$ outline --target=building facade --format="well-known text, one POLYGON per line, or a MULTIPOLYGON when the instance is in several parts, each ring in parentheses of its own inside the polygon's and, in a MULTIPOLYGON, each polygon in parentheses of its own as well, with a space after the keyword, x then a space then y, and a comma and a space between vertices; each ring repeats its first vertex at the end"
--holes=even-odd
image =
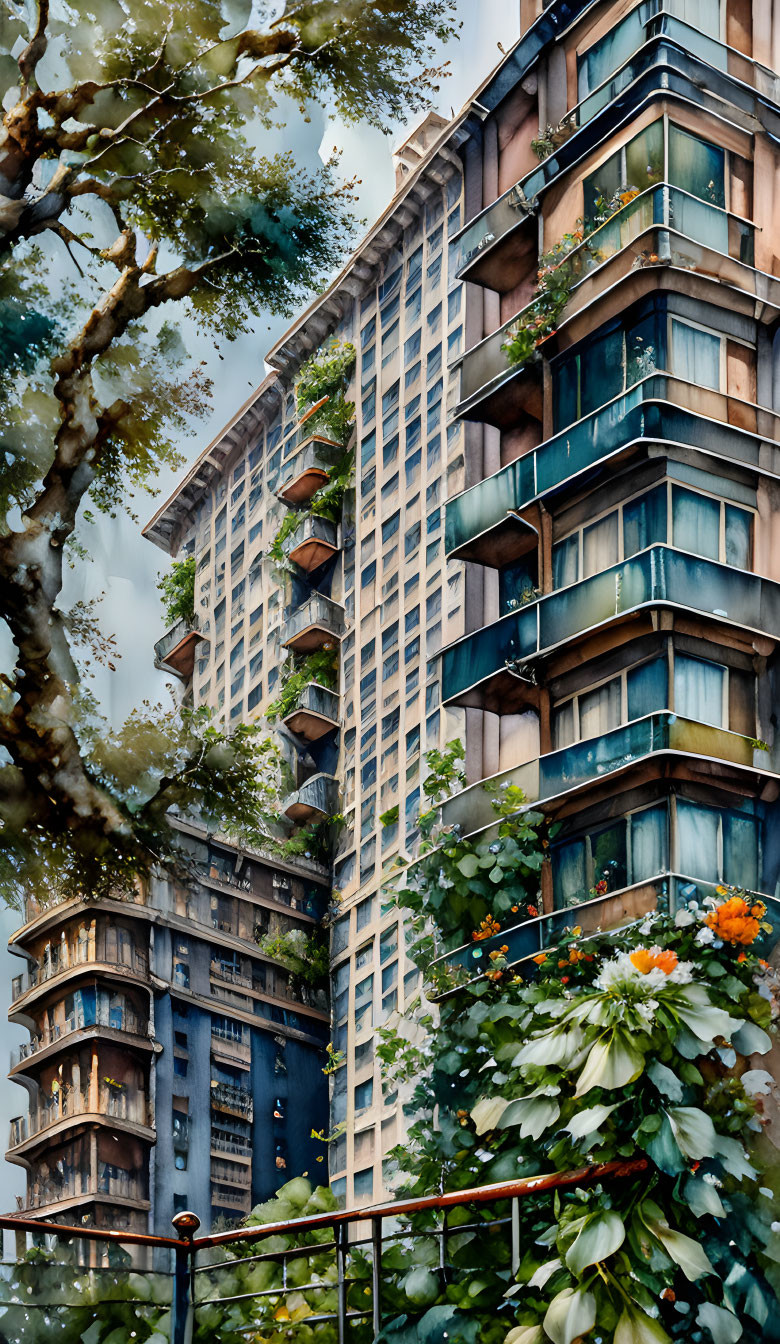
MULTIPOLYGON (((72 1023, 70 958, 85 945, 96 1024, 68 1055, 72 1095, 106 1096, 102 1120, 66 1120, 96 1188, 106 1178, 110 1140, 123 1143, 127 1173, 144 1170, 160 1226, 183 1198, 205 1217, 237 1216, 285 1170, 314 1170, 325 1042, 330 1041, 331 1184, 351 1204, 378 1198, 389 1178, 384 1155, 403 1136, 397 1097, 383 1095, 375 1054, 375 1033, 420 990, 396 910, 383 894, 383 874, 396 858, 414 856, 425 752, 459 736, 466 747, 467 788, 444 805, 444 817, 470 833, 491 826, 490 794, 509 780, 560 826, 543 872, 543 913, 497 936, 516 962, 536 954, 574 907, 586 932, 731 882, 776 897, 780 870, 774 811, 780 790, 775 681, 780 622, 780 549, 775 543, 780 462, 780 388, 775 350, 780 306, 776 148, 780 130, 780 5, 762 0, 521 0, 523 37, 456 118, 429 116, 396 153, 396 195, 341 272, 267 356, 272 371, 150 522, 145 535, 173 556, 196 558, 195 621, 174 627, 157 646, 158 661, 181 679, 183 696, 231 726, 273 712, 287 683, 296 685, 275 722, 287 779, 278 805, 295 857, 277 864, 193 833, 200 881, 114 912, 42 911, 15 939, 35 970, 13 1006, 41 1042, 13 1071, 47 1107, 65 1055, 43 1018, 72 1023), (333 339, 354 345, 354 475, 335 523, 312 507, 344 457, 296 413, 295 386, 302 366, 333 339), (332 1015, 257 946, 264 932, 313 928, 329 908, 332 1015), (567 301, 551 314, 548 297, 556 276, 567 301), (113 945, 129 927, 129 963, 113 945)), ((30 1163, 32 1204, 51 1183, 53 1128, 40 1148, 49 1185, 21 1124, 11 1155, 30 1163)), ((473 946, 442 953, 473 968, 473 946)))

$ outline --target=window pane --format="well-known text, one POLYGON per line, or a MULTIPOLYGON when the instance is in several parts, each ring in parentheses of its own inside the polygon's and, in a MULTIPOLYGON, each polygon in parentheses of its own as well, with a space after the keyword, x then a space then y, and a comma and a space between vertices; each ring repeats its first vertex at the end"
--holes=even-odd
POLYGON ((581 415, 587 415, 619 394, 624 389, 623 346, 623 330, 617 329, 590 340, 587 347, 580 355, 581 376, 580 381, 580 391, 581 415))
POLYGON ((553 855, 553 880, 555 904, 558 908, 568 906, 584 899, 586 891, 585 866, 585 843, 580 839, 557 847, 553 855))
POLYGON ((726 670, 723 666, 703 660, 676 654, 674 668, 674 684, 675 712, 681 716, 724 728, 723 704, 726 670))
POLYGON ((583 530, 583 577, 586 578, 596 573, 602 572, 618 561, 618 515, 616 511, 583 530))
POLYGON ((700 386, 716 389, 720 388, 720 365, 721 339, 718 335, 705 331, 673 318, 672 323, 672 348, 671 371, 678 377, 700 386))
POLYGON ((624 556, 628 557, 650 545, 665 542, 667 538, 667 515, 666 488, 661 485, 623 507, 623 534, 624 556))
POLYGON ((633 720, 660 709, 666 708, 668 704, 667 683, 667 664, 665 658, 657 658, 627 671, 627 719, 633 720))
POLYGON ((579 538, 577 533, 553 546, 552 558, 553 564, 553 584, 556 589, 576 582, 578 577, 578 548, 579 538))
POLYGON ((672 494, 673 522, 673 545, 698 555, 717 560, 719 556, 719 524, 720 506, 719 502, 681 487, 674 486, 672 494))
POLYGON ((627 187, 641 190, 662 180, 663 176, 663 120, 659 118, 631 140, 626 147, 626 162, 625 183, 627 187))
POLYGON ((592 837, 593 879, 594 884, 603 879, 607 881, 609 891, 625 887, 627 879, 626 823, 622 821, 617 824, 599 833, 592 837))
POLYGON ((725 555, 726 563, 743 569, 749 569, 751 565, 751 532, 752 516, 749 512, 731 505, 725 505, 725 555))
POLYGON ((725 208, 725 151, 719 147, 686 132, 671 124, 669 130, 669 179, 671 183, 714 205, 725 208))
POLYGON ((759 886, 758 859, 759 855, 759 824, 757 819, 734 812, 723 812, 723 880, 751 890, 757 890, 759 886))
POLYGON ((634 883, 661 873, 665 872, 668 866, 667 857, 667 806, 649 808, 630 817, 631 833, 631 866, 630 881, 634 883))
POLYGON ((635 9, 609 33, 589 49, 578 61, 578 101, 582 99, 617 70, 644 41, 644 18, 646 6, 642 5, 635 9))
POLYGON ((678 799, 677 806, 677 871, 683 875, 715 882, 719 880, 718 863, 718 814, 711 809, 698 807, 678 799))
POLYGON ((619 677, 604 685, 579 696, 580 738, 585 739, 595 737, 607 732, 619 725, 621 718, 621 687, 619 677))
POLYGON ((574 701, 569 701, 554 712, 552 720, 552 726, 553 746, 556 751, 569 746, 574 740, 574 701))

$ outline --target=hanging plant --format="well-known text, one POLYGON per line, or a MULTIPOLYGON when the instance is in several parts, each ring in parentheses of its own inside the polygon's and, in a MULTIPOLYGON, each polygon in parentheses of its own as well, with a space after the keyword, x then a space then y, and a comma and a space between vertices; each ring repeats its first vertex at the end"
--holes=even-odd
POLYGON ((312 406, 318 406, 307 422, 307 428, 312 432, 319 432, 345 445, 350 437, 354 420, 355 406, 345 398, 356 359, 354 344, 333 338, 302 366, 296 387, 296 403, 299 416, 303 416, 312 406))
POLYGON ((338 649, 334 646, 326 646, 306 656, 293 654, 282 666, 280 694, 266 709, 266 718, 272 723, 285 718, 296 706, 303 688, 311 682, 316 682, 333 691, 337 690, 338 680, 338 649))

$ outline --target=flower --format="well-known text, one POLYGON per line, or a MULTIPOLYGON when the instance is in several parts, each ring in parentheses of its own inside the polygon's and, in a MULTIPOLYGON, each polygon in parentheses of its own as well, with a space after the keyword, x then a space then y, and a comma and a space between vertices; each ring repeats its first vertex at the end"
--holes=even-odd
POLYGON ((689 906, 679 909, 676 913, 674 919, 675 926, 678 928, 686 927, 696 922, 696 915, 694 909, 689 906))
POLYGON ((541 953, 535 956, 531 959, 538 965, 543 965, 547 960, 547 954, 541 953))
POLYGON ((734 895, 716 907, 706 918, 706 924, 715 936, 730 944, 746 946, 754 942, 760 931, 760 920, 766 912, 766 907, 760 902, 750 905, 743 897, 734 895))
POLYGON ((538 916, 538 908, 532 904, 528 904, 528 912, 529 916, 534 917, 538 916))
POLYGON ((619 953, 604 965, 595 983, 597 988, 607 991, 635 994, 638 988, 644 995, 651 995, 656 991, 670 984, 687 984, 692 980, 692 962, 679 962, 676 954, 671 950, 656 946, 649 948, 640 947, 629 953, 619 953))
POLYGON ((676 953, 670 949, 663 950, 655 948, 649 949, 640 947, 628 955, 632 964, 644 975, 656 967, 662 970, 667 976, 678 966, 678 958, 676 953))
POLYGON ((697 945, 702 946, 713 944, 715 940, 715 937, 711 929, 705 925, 697 933, 695 937, 695 941, 697 945))
POLYGON ((487 915, 481 922, 478 929, 473 931, 472 936, 473 940, 478 941, 488 939, 496 934, 500 931, 500 925, 496 919, 491 915, 487 915))

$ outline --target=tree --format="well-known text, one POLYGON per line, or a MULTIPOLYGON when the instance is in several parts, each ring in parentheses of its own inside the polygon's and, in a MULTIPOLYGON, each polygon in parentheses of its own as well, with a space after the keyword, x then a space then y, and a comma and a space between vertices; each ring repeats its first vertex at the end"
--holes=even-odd
POLYGON ((0 69, 4 113, 0 138, 0 330, 6 362, 0 395, 3 455, 0 459, 0 612, 15 646, 16 669, 2 677, 5 694, 0 706, 0 855, 5 891, 38 881, 73 890, 111 885, 119 871, 128 880, 171 854, 174 836, 165 820, 168 803, 197 808, 206 796, 227 829, 252 803, 250 781, 257 737, 247 732, 229 742, 196 716, 182 726, 160 711, 144 737, 152 755, 132 754, 133 771, 115 755, 127 745, 121 735, 100 748, 94 705, 86 716, 66 611, 59 606, 65 557, 79 564, 77 519, 95 507, 113 516, 134 490, 149 489, 160 466, 177 462, 174 440, 203 408, 210 389, 200 367, 191 368, 178 328, 187 319, 211 335, 234 339, 260 311, 286 312, 318 285, 340 257, 351 230, 349 185, 339 184, 333 160, 313 174, 298 170, 289 154, 263 155, 253 140, 278 122, 280 96, 294 99, 302 116, 313 99, 345 119, 384 127, 404 112, 424 106, 440 72, 431 66, 432 43, 453 33, 452 0, 289 0, 276 18, 274 6, 242 0, 36 0, 0 0, 0 69))

